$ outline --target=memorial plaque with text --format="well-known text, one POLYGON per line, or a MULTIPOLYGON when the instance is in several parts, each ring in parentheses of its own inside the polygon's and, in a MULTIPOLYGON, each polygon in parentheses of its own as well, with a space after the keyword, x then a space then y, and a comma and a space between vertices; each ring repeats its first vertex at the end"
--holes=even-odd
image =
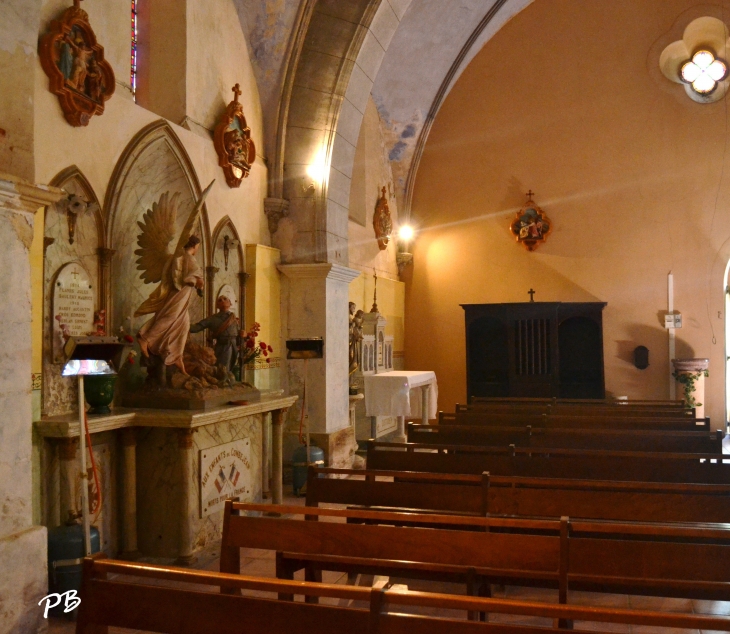
POLYGON ((242 439, 200 451, 200 518, 222 511, 226 499, 239 497, 242 502, 251 501, 252 484, 250 439, 242 439))
POLYGON ((63 266, 57 274, 53 292, 53 317, 52 321, 54 362, 63 362, 63 348, 67 336, 77 336, 86 335, 94 330, 94 290, 91 285, 89 276, 85 269, 78 263, 71 263, 63 266))

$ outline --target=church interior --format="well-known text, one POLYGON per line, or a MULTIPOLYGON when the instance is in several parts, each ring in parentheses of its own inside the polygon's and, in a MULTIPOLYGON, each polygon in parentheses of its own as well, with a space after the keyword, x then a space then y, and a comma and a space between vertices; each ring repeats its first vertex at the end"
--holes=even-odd
POLYGON ((730 406, 730 0, 57 0, 3 0, 0 4, 0 262, 0 325, 0 634, 36 633, 411 632, 528 634, 563 629, 630 633, 730 631, 730 443, 726 436, 730 406))

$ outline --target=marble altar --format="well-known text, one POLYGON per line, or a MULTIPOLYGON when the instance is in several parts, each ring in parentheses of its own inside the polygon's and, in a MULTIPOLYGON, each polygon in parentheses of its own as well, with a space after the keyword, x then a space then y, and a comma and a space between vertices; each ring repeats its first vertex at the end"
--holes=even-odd
MULTIPOLYGON (((121 516, 121 535, 109 534, 112 554, 134 557, 141 553, 146 556, 173 558, 183 564, 192 562, 195 551, 221 536, 222 512, 203 513, 201 506, 201 462, 203 454, 237 441, 249 442, 247 459, 250 469, 250 482, 245 493, 239 495, 241 501, 260 502, 268 492, 268 453, 265 449, 269 412, 272 420, 271 445, 272 501, 279 504, 282 499, 282 438, 285 413, 299 397, 265 393, 259 401, 245 405, 225 406, 205 411, 185 411, 142 409, 116 409, 109 415, 89 416, 89 428, 95 453, 102 443, 110 444, 110 464, 114 463, 113 454, 118 454, 121 467, 115 481, 101 486, 110 491, 108 517, 121 516), (114 499, 121 500, 121 510, 112 509, 114 499), (115 441, 109 437, 110 431, 118 435, 115 441)), ((52 525, 75 509, 77 498, 74 487, 78 477, 77 439, 80 427, 75 414, 44 418, 35 424, 36 430, 44 439, 43 477, 47 518, 52 525)), ((115 532, 112 521, 107 531, 115 532)))
POLYGON ((437 383, 434 371, 393 371, 364 376, 364 388, 366 415, 371 417, 371 437, 377 438, 377 416, 395 416, 398 420, 398 425, 395 442, 405 442, 405 416, 421 416, 423 424, 428 424, 429 419, 437 418, 437 383), (421 399, 413 398, 411 392, 420 387, 421 399))

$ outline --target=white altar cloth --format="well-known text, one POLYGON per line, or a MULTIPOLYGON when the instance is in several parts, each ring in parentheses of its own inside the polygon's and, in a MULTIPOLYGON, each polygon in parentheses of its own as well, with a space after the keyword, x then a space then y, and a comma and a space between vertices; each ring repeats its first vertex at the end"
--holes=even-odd
POLYGON ((431 371, 393 371, 364 376, 365 407, 367 416, 396 416, 422 418, 420 393, 412 394, 412 390, 426 386, 430 386, 428 398, 429 405, 428 414, 429 419, 437 419, 437 382, 435 372, 431 371))

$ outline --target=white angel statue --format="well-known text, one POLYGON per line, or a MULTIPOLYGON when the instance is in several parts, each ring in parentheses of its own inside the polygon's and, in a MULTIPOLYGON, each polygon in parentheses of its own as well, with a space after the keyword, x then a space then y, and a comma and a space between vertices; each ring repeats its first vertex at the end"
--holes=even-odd
POLYGON ((175 365, 183 374, 187 374, 183 361, 183 354, 190 327, 188 308, 192 293, 203 288, 205 274, 195 258, 200 245, 200 238, 191 234, 206 197, 213 185, 214 180, 202 194, 191 213, 180 235, 175 251, 171 254, 167 249, 174 236, 179 199, 179 192, 170 197, 168 191, 144 214, 142 222, 138 222, 141 232, 138 237, 137 269, 142 271, 139 277, 147 283, 160 283, 157 287, 135 312, 135 316, 153 315, 139 330, 137 337, 142 353, 146 357, 153 355, 159 356, 166 366, 175 365))

